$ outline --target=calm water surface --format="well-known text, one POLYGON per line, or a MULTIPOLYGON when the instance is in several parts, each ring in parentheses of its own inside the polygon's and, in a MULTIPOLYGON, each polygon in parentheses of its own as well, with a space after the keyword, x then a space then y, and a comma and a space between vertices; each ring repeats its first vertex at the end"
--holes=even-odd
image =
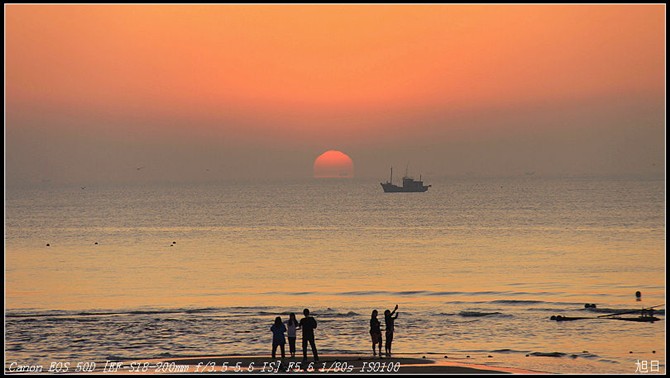
POLYGON ((665 184, 664 180, 588 179, 549 179, 527 177, 511 179, 449 179, 430 181, 433 186, 426 194, 384 194, 377 180, 307 180, 300 182, 257 182, 196 185, 173 185, 7 189, 5 208, 5 361, 47 364, 54 359, 103 361, 107 358, 269 353, 271 341, 269 328, 275 316, 311 308, 319 322, 317 345, 325 352, 367 352, 370 347, 368 328, 370 311, 400 306, 393 349, 398 353, 427 355, 561 373, 634 373, 637 360, 659 360, 661 372, 665 372, 665 313, 659 323, 640 323, 598 319, 558 323, 548 320, 556 314, 590 317, 665 303, 665 184), (596 303, 597 310, 584 310, 584 303, 596 303), (633 295, 638 289, 644 294, 639 302, 633 295))

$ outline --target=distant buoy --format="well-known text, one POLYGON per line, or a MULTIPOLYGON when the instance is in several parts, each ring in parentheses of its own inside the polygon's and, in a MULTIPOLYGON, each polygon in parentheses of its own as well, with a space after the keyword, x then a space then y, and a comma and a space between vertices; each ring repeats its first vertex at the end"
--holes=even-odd
POLYGON ((467 354, 466 358, 470 358, 469 354, 468 356, 467 354))
POLYGON ((449 357, 446 355, 443 357, 446 359, 449 357))
POLYGON ((640 291, 636 291, 635 295, 637 299, 638 298, 641 298, 641 293, 640 291))
POLYGON ((421 357, 424 359, 427 357, 425 355, 421 357))
POLYGON ((488 358, 492 358, 493 356, 492 355, 488 355, 488 358))
POLYGON ((48 247, 51 245, 48 243, 45 245, 48 247))
POLYGON ((93 243, 96 245, 98 245, 98 242, 93 243))
POLYGON ((176 240, 175 242, 174 240, 172 244, 176 244, 176 240))

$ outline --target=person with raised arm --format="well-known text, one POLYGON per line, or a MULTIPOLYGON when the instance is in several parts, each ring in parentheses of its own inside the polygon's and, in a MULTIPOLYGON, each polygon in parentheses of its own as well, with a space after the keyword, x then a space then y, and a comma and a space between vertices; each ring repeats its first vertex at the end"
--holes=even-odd
POLYGON ((385 333, 386 339, 385 350, 387 357, 391 357, 391 352, 394 330, 394 322, 396 318, 397 320, 398 315, 396 312, 398 307, 397 303, 392 313, 389 309, 385 310, 385 324, 386 328, 385 333))

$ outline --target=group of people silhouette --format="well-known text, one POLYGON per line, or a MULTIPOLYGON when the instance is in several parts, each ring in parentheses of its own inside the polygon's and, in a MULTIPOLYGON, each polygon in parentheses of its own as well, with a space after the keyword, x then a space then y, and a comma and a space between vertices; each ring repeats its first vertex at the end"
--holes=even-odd
POLYGON ((276 358, 276 351, 279 346, 281 353, 281 359, 285 358, 285 347, 286 341, 283 333, 288 331, 289 349, 291 357, 295 357, 296 349, 297 328, 302 330, 302 339, 303 359, 307 360, 307 344, 310 344, 315 361, 319 361, 318 352, 315 343, 314 329, 318 328, 316 318, 310 316, 310 309, 303 309, 304 318, 298 322, 294 313, 290 313, 288 322, 285 327, 280 316, 276 317, 274 325, 270 328, 273 334, 272 349, 272 359, 276 358))
MULTIPOLYGON (((315 338, 314 331, 317 327, 317 322, 315 318, 311 316, 309 309, 304 309, 303 312, 304 317, 298 322, 294 313, 289 313, 289 320, 284 324, 281 317, 277 316, 274 323, 270 328, 273 334, 272 345, 272 358, 276 359, 276 351, 279 346, 282 360, 285 357, 285 349, 286 339, 283 333, 287 332, 289 347, 291 358, 295 357, 297 332, 298 328, 302 330, 302 340, 303 360, 307 360, 307 346, 309 343, 315 361, 319 361, 318 352, 315 343, 315 338)), ((394 322, 397 317, 398 304, 393 311, 387 309, 384 313, 385 319, 385 334, 386 338, 385 349, 386 356, 390 358, 394 331, 394 322)), ((380 359, 382 355, 381 349, 382 341, 381 323, 377 318, 378 314, 378 310, 373 310, 370 321, 370 333, 372 340, 372 346, 373 356, 377 356, 376 347, 378 343, 379 355, 380 359)))

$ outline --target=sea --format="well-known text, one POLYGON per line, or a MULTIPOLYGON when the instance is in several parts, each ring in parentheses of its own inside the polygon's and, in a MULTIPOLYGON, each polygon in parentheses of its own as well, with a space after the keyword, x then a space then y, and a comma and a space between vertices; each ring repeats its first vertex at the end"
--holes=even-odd
POLYGON ((68 186, 47 183, 31 187, 5 188, 5 369, 13 362, 21 365, 78 362, 215 355, 270 355, 272 335, 269 329, 278 315, 285 322, 292 311, 300 319, 306 307, 317 319, 316 344, 320 353, 372 354, 369 325, 372 310, 378 310, 384 328, 383 312, 398 305, 393 354, 562 374, 601 374, 666 373, 665 277, 665 178, 539 177, 529 175, 509 178, 448 177, 423 179, 432 186, 426 193, 383 193, 379 179, 326 179, 235 181, 192 184, 182 183, 68 186), (658 322, 646 323, 615 320, 611 314, 638 310, 654 306, 658 322), (549 318, 559 315, 585 318, 557 323, 549 318))

